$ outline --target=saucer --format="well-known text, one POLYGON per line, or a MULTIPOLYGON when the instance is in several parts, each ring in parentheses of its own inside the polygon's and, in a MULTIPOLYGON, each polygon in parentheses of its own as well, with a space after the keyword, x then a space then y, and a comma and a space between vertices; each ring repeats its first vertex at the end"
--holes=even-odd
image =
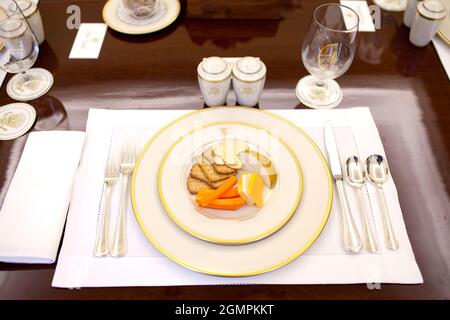
POLYGON ((317 109, 331 109, 336 107, 342 102, 343 96, 342 90, 339 85, 336 81, 331 79, 325 80, 330 89, 330 92, 328 98, 321 100, 315 100, 310 97, 306 89, 310 84, 315 82, 318 80, 314 77, 310 75, 302 78, 298 82, 295 90, 297 98, 306 106, 310 108, 317 109))
POLYGON ((158 31, 168 26, 176 20, 180 12, 180 4, 178 0, 162 0, 161 2, 159 11, 151 17, 146 19, 138 19, 134 18, 128 14, 122 9, 120 0, 109 0, 105 5, 103 9, 103 18, 106 24, 111 28, 116 31, 127 34, 146 34, 158 31))
POLYGON ((35 121, 36 117, 36 112, 34 108, 30 105, 25 103, 13 103, 0 107, 0 140, 10 140, 15 139, 21 136, 27 132, 33 125, 35 121))
POLYGON ((54 79, 51 73, 45 69, 41 68, 33 68, 26 71, 31 76, 36 80, 31 82, 28 86, 21 87, 16 83, 20 80, 21 74, 17 74, 11 78, 7 85, 7 93, 12 99, 20 101, 28 101, 36 99, 46 94, 51 88, 53 84, 54 79))

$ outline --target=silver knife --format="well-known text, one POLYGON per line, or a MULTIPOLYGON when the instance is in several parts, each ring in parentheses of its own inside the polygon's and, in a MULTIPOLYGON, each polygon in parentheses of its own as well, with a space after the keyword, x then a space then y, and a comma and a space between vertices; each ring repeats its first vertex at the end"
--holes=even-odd
POLYGON ((325 145, 328 157, 330 169, 336 184, 341 208, 343 225, 343 241, 345 250, 350 253, 359 253, 362 247, 361 240, 356 228, 344 188, 342 170, 335 138, 331 121, 327 121, 325 124, 324 134, 325 138, 325 145))

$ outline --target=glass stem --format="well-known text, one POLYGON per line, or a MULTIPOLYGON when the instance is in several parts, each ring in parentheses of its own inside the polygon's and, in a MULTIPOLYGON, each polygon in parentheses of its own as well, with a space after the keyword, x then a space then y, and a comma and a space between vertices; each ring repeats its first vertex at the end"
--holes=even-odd
POLYGON ((32 77, 33 76, 31 76, 27 73, 24 71, 22 73, 21 71, 22 78, 22 82, 25 84, 33 80, 32 77))

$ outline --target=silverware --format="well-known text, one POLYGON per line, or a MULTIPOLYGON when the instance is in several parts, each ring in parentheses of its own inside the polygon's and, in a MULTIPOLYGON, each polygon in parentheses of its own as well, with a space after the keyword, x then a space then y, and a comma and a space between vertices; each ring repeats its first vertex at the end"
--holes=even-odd
POLYGON ((121 194, 120 205, 120 209, 115 231, 113 243, 112 247, 110 251, 111 256, 118 257, 124 256, 127 252, 127 226, 126 219, 127 209, 128 179, 134 168, 136 157, 136 140, 131 135, 127 134, 125 139, 125 143, 122 150, 120 169, 122 176, 121 194))
POLYGON ((347 182, 352 186, 358 189, 361 203, 363 211, 361 215, 362 215, 363 227, 363 245, 366 251, 372 253, 376 253, 378 249, 374 233, 369 215, 369 211, 367 207, 365 199, 365 195, 363 187, 365 182, 365 171, 363 165, 357 156, 352 156, 347 159, 346 164, 346 174, 347 182))
POLYGON ((104 179, 104 183, 106 184, 106 188, 104 202, 104 207, 102 216, 100 222, 100 227, 94 251, 94 255, 97 257, 101 257, 105 256, 109 254, 109 241, 110 207, 110 201, 112 189, 119 179, 119 165, 117 157, 114 150, 110 148, 110 152, 105 172, 104 179))
POLYGON ((331 172, 335 181, 341 207, 343 226, 343 235, 344 249, 350 253, 359 253, 362 247, 360 238, 355 225, 345 192, 343 182, 343 176, 337 147, 332 125, 330 121, 325 123, 324 135, 325 137, 325 143, 331 172))
POLYGON ((388 249, 392 250, 396 250, 399 248, 399 244, 396 238, 392 225, 390 218, 386 200, 383 189, 383 185, 388 178, 389 174, 389 169, 386 160, 380 155, 375 154, 368 157, 366 161, 366 169, 368 180, 376 186, 379 192, 382 208, 382 213, 384 230, 385 244, 388 249))

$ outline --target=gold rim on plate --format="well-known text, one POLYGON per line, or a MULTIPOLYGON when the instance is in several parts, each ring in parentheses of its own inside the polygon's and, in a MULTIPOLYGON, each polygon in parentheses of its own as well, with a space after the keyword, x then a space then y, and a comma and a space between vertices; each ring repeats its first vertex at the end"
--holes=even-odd
MULTIPOLYGON (((104 6, 102 10, 102 15, 103 19, 108 26, 112 29, 118 32, 126 34, 135 35, 149 34, 152 33, 159 31, 167 27, 173 23, 177 19, 179 15, 181 10, 181 6, 179 1, 173 1, 177 7, 176 12, 176 13, 172 19, 165 24, 157 27, 151 30, 143 31, 132 31, 124 29, 123 29, 115 24, 111 21, 106 13, 107 9, 112 5, 114 1, 121 1, 119 0, 108 0, 104 6)), ((173 0, 168 0, 171 1, 173 0)))
POLYGON ((276 264, 256 271, 240 273, 228 273, 211 271, 196 267, 184 262, 170 254, 160 245, 152 237, 146 229, 143 223, 137 208, 135 195, 136 173, 142 158, 151 144, 168 128, 180 121, 192 115, 212 110, 211 108, 192 111, 170 122, 159 130, 146 144, 139 155, 133 172, 130 189, 130 196, 135 217, 143 233, 152 244, 156 248, 167 257, 178 264, 188 269, 205 274, 228 277, 241 277, 259 275, 279 268, 288 264, 303 254, 317 239, 323 230, 329 217, 332 208, 333 192, 332 179, 328 165, 323 154, 317 145, 309 135, 289 120, 265 110, 237 106, 235 107, 216 107, 212 109, 246 109, 264 113, 272 117, 279 119, 296 130, 307 139, 316 151, 320 158, 325 169, 328 180, 329 197, 324 219, 315 233, 307 243, 294 254, 282 261, 276 264))
POLYGON ((446 25, 448 29, 449 29, 447 33, 450 34, 450 0, 446 0, 448 1, 443 1, 445 6, 447 9, 447 17, 446 15, 447 22, 444 21, 441 26, 441 30, 440 30, 437 32, 441 39, 448 45, 450 45, 450 39, 446 37, 442 29, 443 26, 446 25))
POLYGON ((256 125, 245 122, 233 121, 223 121, 221 122, 215 122, 192 130, 181 137, 170 147, 164 156, 159 167, 157 183, 159 196, 165 210, 171 219, 181 228, 190 234, 200 239, 217 244, 230 245, 237 245, 246 244, 260 240, 269 236, 277 231, 286 224, 297 210, 303 191, 303 177, 301 168, 298 159, 288 145, 280 138, 273 137, 279 141, 279 143, 283 145, 290 154, 294 161, 298 170, 299 176, 299 189, 298 194, 293 206, 289 211, 285 218, 276 225, 268 230, 262 233, 252 237, 234 240, 228 240, 211 237, 196 231, 187 226, 179 220, 169 206, 162 192, 162 175, 167 159, 175 147, 187 137, 198 131, 212 126, 224 124, 231 124, 247 126, 255 129, 262 130, 268 134, 273 136, 268 130, 256 125))
POLYGON ((444 42, 448 45, 450 45, 450 39, 447 39, 443 33, 442 31, 438 31, 438 34, 444 42))

